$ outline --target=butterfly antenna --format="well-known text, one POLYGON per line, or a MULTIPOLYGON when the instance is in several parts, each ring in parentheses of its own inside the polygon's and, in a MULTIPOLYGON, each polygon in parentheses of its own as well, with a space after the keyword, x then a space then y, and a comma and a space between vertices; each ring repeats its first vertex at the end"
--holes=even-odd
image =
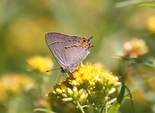
POLYGON ((57 77, 55 81, 55 85, 57 82, 58 78, 61 71, 61 68, 60 71, 58 73, 57 77))
POLYGON ((59 69, 61 68, 56 68, 54 69, 45 71, 48 72, 59 69))
POLYGON ((45 72, 49 72, 53 70, 48 70, 45 72))
POLYGON ((93 38, 95 36, 91 36, 89 39, 89 40, 93 38))

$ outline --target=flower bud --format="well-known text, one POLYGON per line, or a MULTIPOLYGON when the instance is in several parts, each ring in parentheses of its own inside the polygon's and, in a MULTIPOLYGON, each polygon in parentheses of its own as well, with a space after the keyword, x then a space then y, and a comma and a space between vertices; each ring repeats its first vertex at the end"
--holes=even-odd
POLYGON ((73 94, 73 91, 69 88, 67 88, 67 89, 68 94, 71 98, 73 94))
POLYGON ((74 86, 73 89, 73 98, 76 100, 78 96, 78 91, 76 86, 74 86))
POLYGON ((70 97, 68 98, 63 98, 62 101, 64 102, 68 102, 73 100, 74 99, 70 97))
POLYGON ((66 98, 67 96, 68 98, 67 94, 62 94, 62 96, 66 98))
POLYGON ((62 90, 59 88, 56 89, 57 94, 62 94, 62 90))
POLYGON ((83 89, 80 89, 78 93, 78 96, 81 96, 83 93, 83 89))
POLYGON ((114 93, 116 90, 116 88, 112 88, 109 93, 110 94, 114 93))
POLYGON ((122 84, 120 82, 116 82, 114 85, 114 87, 120 86, 122 84))
POLYGON ((88 92, 87 94, 83 93, 82 94, 79 99, 79 102, 83 103, 87 98, 88 96, 88 92))

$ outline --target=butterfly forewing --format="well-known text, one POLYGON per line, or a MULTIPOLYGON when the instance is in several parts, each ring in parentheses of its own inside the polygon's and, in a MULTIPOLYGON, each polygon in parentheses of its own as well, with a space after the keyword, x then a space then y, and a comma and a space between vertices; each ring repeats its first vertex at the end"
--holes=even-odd
POLYGON ((64 65, 62 54, 63 48, 58 48, 61 46, 63 46, 64 42, 63 44, 64 40, 64 39, 60 37, 62 36, 58 33, 47 33, 45 36, 46 42, 48 46, 55 58, 62 68, 65 68, 65 63, 64 65))

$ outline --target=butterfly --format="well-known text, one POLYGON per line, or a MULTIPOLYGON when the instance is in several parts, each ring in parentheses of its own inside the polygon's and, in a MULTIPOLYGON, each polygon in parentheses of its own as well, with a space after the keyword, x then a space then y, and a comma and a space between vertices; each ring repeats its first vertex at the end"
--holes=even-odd
POLYGON ((73 73, 76 67, 80 65, 79 64, 82 60, 86 58, 86 57, 90 52, 90 48, 94 47, 92 45, 91 39, 92 37, 88 39, 87 38, 74 35, 73 36, 66 34, 55 32, 50 32, 45 35, 45 39, 48 46, 56 60, 61 67, 61 72, 73 73))

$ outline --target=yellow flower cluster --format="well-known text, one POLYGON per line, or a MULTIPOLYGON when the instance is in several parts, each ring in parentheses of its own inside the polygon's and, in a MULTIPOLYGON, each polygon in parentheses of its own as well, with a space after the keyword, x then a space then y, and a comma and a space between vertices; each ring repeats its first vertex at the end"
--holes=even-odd
POLYGON ((142 56, 144 54, 148 52, 148 48, 145 43, 145 41, 141 39, 133 38, 134 39, 130 39, 132 40, 125 43, 124 44, 123 46, 124 50, 124 56, 128 56, 134 58, 138 58, 142 56))
POLYGON ((74 73, 76 77, 76 79, 75 80, 71 80, 70 84, 71 83, 74 86, 78 86, 86 88, 90 88, 92 90, 101 92, 103 91, 104 93, 106 89, 111 90, 116 87, 120 85, 120 82, 118 82, 118 77, 113 76, 111 72, 105 70, 95 66, 96 65, 87 64, 86 66, 82 64, 80 64, 82 65, 78 67, 74 73))
POLYGON ((69 73, 67 78, 60 83, 60 85, 55 85, 53 91, 49 93, 48 97, 49 96, 55 95, 58 99, 59 98, 61 97, 63 101, 73 101, 77 100, 81 102, 83 102, 87 99, 88 93, 87 95, 89 89, 90 92, 96 93, 100 93, 103 95, 101 96, 108 95, 114 93, 116 89, 114 89, 122 83, 118 82, 118 77, 113 76, 111 72, 105 70, 95 66, 96 65, 87 64, 86 66, 82 64, 80 65, 82 66, 77 67, 73 73, 74 74, 69 73), (79 92, 78 90, 79 88, 79 92), (86 92, 87 90, 87 93, 86 92))
POLYGON ((32 87, 33 87, 34 83, 34 79, 30 77, 26 76, 28 75, 20 74, 7 74, 9 75, 5 75, 1 76, 0 81, 0 101, 1 101, 5 100, 8 96, 9 94, 18 93, 23 92, 21 91, 27 90, 32 87))
POLYGON ((149 31, 153 33, 155 33, 155 15, 150 17, 149 17, 147 21, 147 26, 149 31))
POLYGON ((29 66, 28 65, 28 70, 31 71, 37 71, 42 74, 45 75, 49 75, 50 73, 45 72, 52 69, 54 65, 50 58, 49 57, 35 56, 35 57, 28 59, 27 62, 29 66))
POLYGON ((63 81, 62 82, 60 85, 54 85, 54 90, 50 93, 47 95, 50 97, 54 95, 57 97, 55 98, 61 98, 63 102, 71 102, 71 101, 77 104, 78 103, 80 102, 81 104, 87 99, 88 95, 83 89, 77 90, 79 89, 75 86, 71 86, 68 81, 68 79, 67 79, 63 81))

